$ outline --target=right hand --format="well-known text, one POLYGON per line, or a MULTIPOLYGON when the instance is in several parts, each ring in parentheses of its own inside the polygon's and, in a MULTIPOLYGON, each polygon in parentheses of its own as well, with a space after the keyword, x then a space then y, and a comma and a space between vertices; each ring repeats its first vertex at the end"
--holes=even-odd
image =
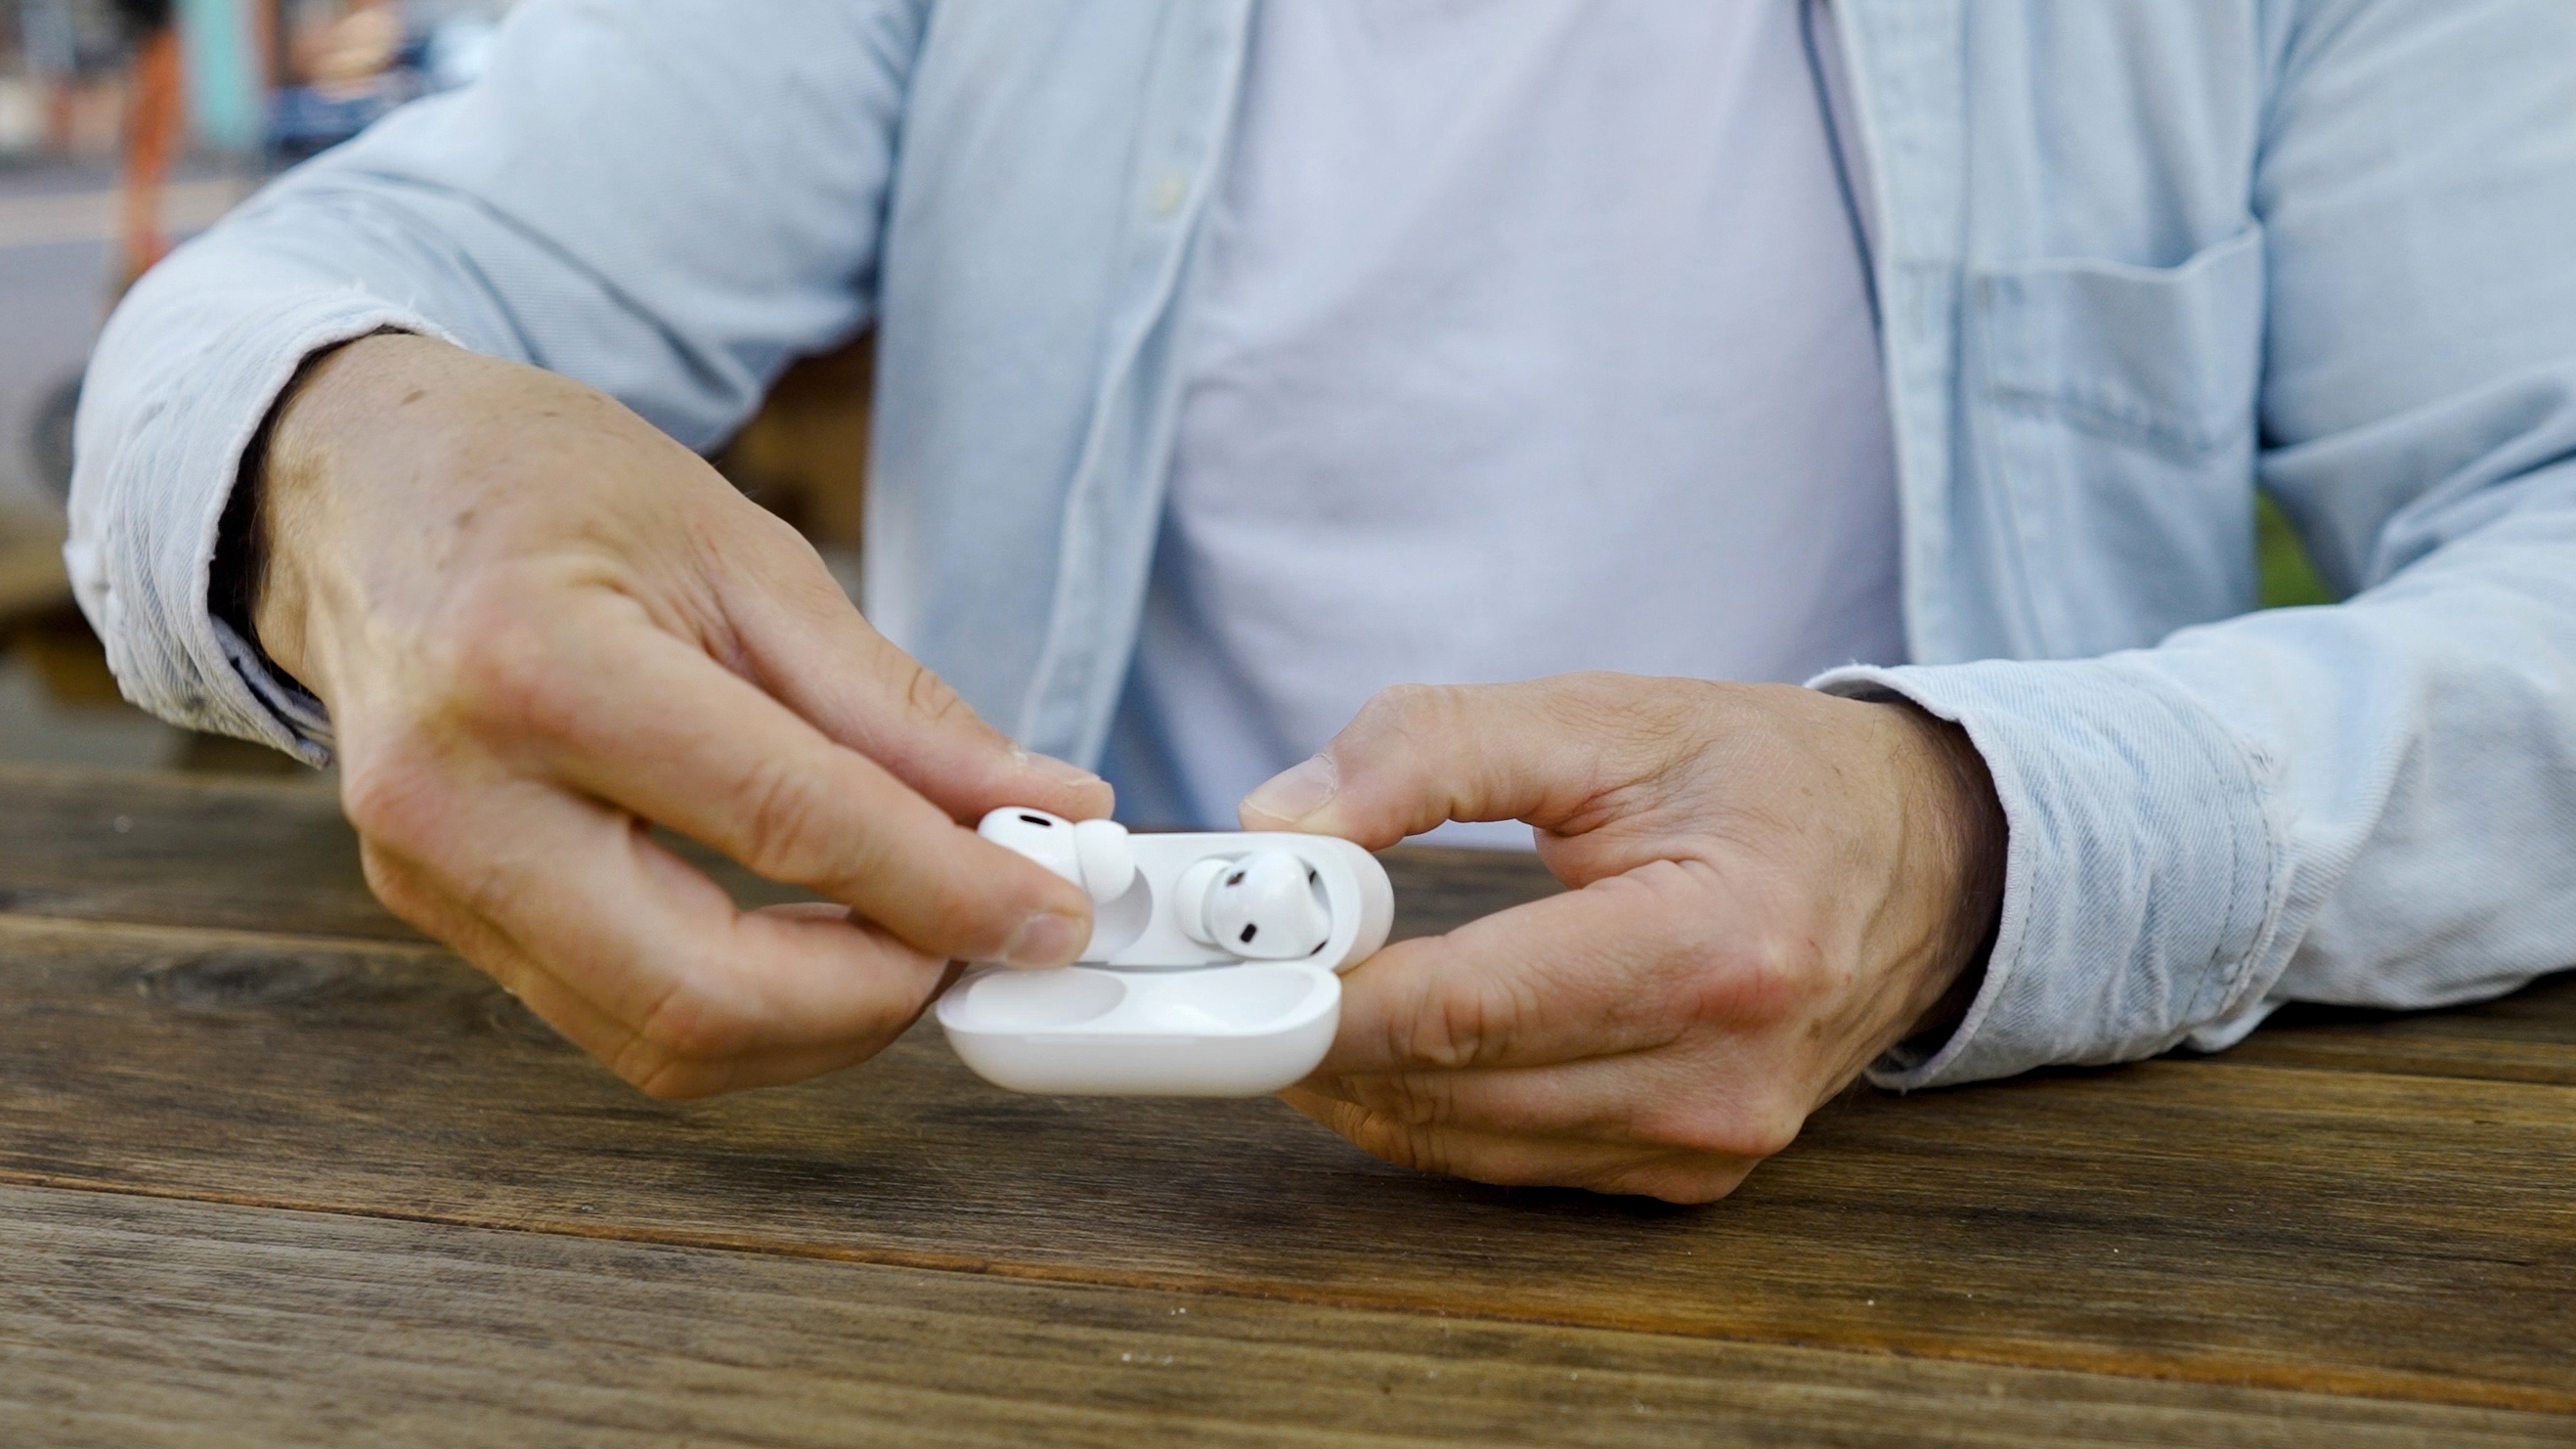
POLYGON ((374 335, 321 358, 279 408, 261 476, 254 622, 265 650, 328 706, 337 738, 344 808, 360 836, 369 885, 396 914, 453 945, 574 1042, 653 1096, 680 1097, 802 1079, 864 1059, 898 1036, 940 989, 952 957, 1051 967, 1072 959, 1089 935, 1090 902, 1070 883, 960 826, 1001 804, 1029 805, 1077 820, 1107 813, 1109 787, 1075 767, 1023 753, 863 620, 805 541, 691 454, 610 398, 572 381, 411 335, 374 335), (722 888, 649 837, 657 822, 842 905, 739 912, 722 888))

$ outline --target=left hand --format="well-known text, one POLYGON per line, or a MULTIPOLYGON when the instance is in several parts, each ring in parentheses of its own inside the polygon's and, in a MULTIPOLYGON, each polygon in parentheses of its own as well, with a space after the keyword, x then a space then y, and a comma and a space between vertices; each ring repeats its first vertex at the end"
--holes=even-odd
POLYGON ((1586 673, 1499 687, 1403 687, 1382 693, 1317 757, 1265 785, 1242 804, 1245 828, 1331 833, 1377 849, 1450 820, 1530 822, 1542 861, 1574 890, 1384 950, 1347 976, 1339 1037, 1318 1072, 1286 1099, 1369 1152, 1399 1164, 1501 1184, 1564 1185, 1698 1203, 1724 1196, 1887 1048, 1962 1011, 2000 901, 2006 828, 1989 776, 1963 730, 1902 703, 1857 702, 1800 689, 1586 673))

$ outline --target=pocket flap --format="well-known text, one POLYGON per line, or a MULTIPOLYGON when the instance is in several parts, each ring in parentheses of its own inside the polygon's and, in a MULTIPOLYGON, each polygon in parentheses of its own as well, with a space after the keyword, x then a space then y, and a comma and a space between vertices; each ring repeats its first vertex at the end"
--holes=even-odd
POLYGON ((2176 268, 2152 268, 2088 259, 2042 260, 1979 272, 1972 281, 1989 385, 1997 400, 2039 404, 2063 412, 2072 423, 2150 444, 2197 453, 2228 446, 2252 425, 2260 380, 2265 302, 2263 230, 2251 221, 2242 232, 2204 249, 2176 268))

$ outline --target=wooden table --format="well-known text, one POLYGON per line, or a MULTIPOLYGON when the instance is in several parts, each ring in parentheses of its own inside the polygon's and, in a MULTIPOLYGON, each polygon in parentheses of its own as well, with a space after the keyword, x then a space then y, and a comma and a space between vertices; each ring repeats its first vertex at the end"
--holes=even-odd
POLYGON ((48 608, 70 604, 71 590, 61 550, 65 535, 62 520, 55 515, 14 505, 0 505, 0 628, 48 608))
MULTIPOLYGON (((561 1043, 493 986, 371 903, 331 799, 305 784, 0 770, 0 1444, 1072 1444, 2576 1444, 2576 979, 2480 1008, 2397 1020, 2313 1014, 2224 1055, 1834 1106, 1728 1202, 1697 1210, 1444 1181, 1379 1166, 1277 1105, 1020 1098, 984 1087, 920 1031, 869 1066, 805 1086, 678 1105, 644 1100, 561 1043)), ((1547 887, 1526 860, 1397 852, 1401 931, 1431 931, 1547 887)))

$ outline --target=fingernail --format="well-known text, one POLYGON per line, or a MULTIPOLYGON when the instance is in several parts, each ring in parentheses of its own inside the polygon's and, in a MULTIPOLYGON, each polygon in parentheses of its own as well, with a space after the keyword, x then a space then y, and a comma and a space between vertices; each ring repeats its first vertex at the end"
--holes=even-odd
POLYGON ((1243 800, 1241 808, 1246 815, 1255 813, 1292 823, 1304 820, 1330 802, 1338 791, 1338 767, 1330 756, 1318 754, 1267 781, 1243 800))
POLYGON ((1042 911, 1025 918, 1003 949, 1002 964, 1022 968, 1049 968, 1065 965, 1073 960, 1087 942, 1090 927, 1079 918, 1052 911, 1042 911))
POLYGON ((1018 755, 1019 763, 1032 771, 1058 783, 1075 786, 1081 786, 1100 783, 1102 778, 1094 772, 1065 761, 1046 755, 1020 751, 1018 755))

